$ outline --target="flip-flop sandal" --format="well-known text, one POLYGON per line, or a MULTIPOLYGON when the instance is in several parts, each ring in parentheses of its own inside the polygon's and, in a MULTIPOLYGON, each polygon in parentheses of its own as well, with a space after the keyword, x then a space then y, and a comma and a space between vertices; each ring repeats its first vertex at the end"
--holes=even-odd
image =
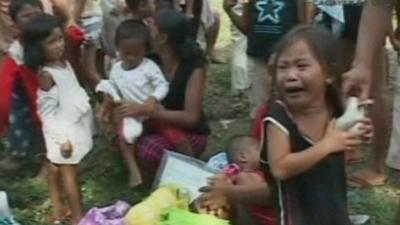
POLYGON ((382 186, 386 184, 387 178, 388 177, 386 177, 382 179, 377 179, 373 181, 370 181, 359 176, 355 175, 351 175, 347 177, 347 186, 355 188, 365 188, 382 186))
POLYGON ((364 162, 364 158, 362 157, 350 157, 346 159, 346 164, 348 165, 359 164, 363 162, 364 162))

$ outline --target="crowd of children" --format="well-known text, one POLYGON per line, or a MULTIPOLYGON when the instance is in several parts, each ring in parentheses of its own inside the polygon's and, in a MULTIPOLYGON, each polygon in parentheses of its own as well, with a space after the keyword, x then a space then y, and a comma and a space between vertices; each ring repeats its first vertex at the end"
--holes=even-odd
MULTIPOLYGON (((0 132, 7 137, 9 144, 5 159, 0 160, 0 169, 11 169, 27 155, 37 153, 43 165, 42 177, 47 168, 53 213, 49 219, 54 225, 71 217, 73 224, 78 224, 83 215, 83 210, 78 165, 93 148, 95 133, 110 127, 115 134, 115 146, 119 149, 129 171, 129 185, 132 189, 142 184, 144 175, 155 175, 165 149, 172 150, 197 158, 204 152, 210 132, 203 109, 203 99, 208 61, 219 62, 214 49, 219 27, 219 16, 212 11, 209 0, 83 0, 76 1, 56 0, 42 2, 38 0, 0 0, 1 30, 0 47, 2 51, 0 113, 0 132), (97 93, 102 101, 97 120, 104 126, 94 127, 94 114, 88 93, 97 93), (64 190, 68 205, 64 204, 64 190)), ((241 40, 245 40, 236 53, 246 52, 246 64, 240 66, 245 78, 239 89, 248 93, 251 117, 255 119, 257 129, 254 135, 233 136, 228 146, 227 160, 239 168, 238 173, 223 178, 219 176, 210 179, 200 200, 203 206, 211 204, 216 196, 224 196, 231 204, 242 206, 255 220, 254 224, 273 225, 277 224, 310 225, 350 225, 347 197, 347 185, 359 187, 383 185, 387 178, 384 173, 384 163, 388 125, 384 89, 385 60, 383 46, 373 58, 377 63, 369 69, 382 76, 374 76, 369 96, 376 101, 369 116, 351 123, 358 129, 343 129, 335 123, 345 110, 341 88, 341 75, 351 68, 353 60, 357 60, 356 43, 363 5, 362 1, 334 8, 317 2, 288 0, 251 0, 247 1, 223 0, 223 6, 233 25, 242 33, 241 40), (351 175, 345 174, 346 162, 360 160, 360 146, 372 140, 373 161, 368 169, 351 175), (332 12, 343 12, 343 21, 332 12)), ((400 162, 396 136, 392 135, 388 165, 394 169, 400 162)), ((393 47, 399 47, 399 30, 395 29, 391 36, 393 47)), ((352 95, 357 95, 366 96, 363 90, 352 90, 352 95)), ((396 132, 397 111, 395 106, 393 126, 396 132)))

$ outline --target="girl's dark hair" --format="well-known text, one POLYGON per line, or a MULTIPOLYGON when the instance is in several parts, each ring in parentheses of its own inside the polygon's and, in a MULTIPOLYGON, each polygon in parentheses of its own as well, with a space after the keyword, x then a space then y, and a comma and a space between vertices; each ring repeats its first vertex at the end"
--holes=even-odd
POLYGON ((126 20, 121 23, 116 30, 115 43, 118 47, 118 45, 122 40, 127 39, 139 39, 143 40, 146 45, 146 48, 149 49, 150 45, 150 35, 148 27, 141 21, 135 20, 126 20))
POLYGON ((11 18, 14 22, 16 22, 16 18, 18 13, 21 11, 24 6, 29 5, 35 6, 41 8, 39 9, 43 10, 43 6, 41 1, 39 0, 12 0, 9 6, 8 11, 9 14, 11 18))
POLYGON ((197 61, 203 64, 206 62, 205 57, 203 51, 199 47, 195 40, 190 36, 191 28, 190 21, 181 13, 175 10, 165 8, 167 9, 162 9, 156 13, 155 18, 155 22, 158 27, 160 32, 167 35, 167 42, 173 49, 181 61, 197 61))
POLYGON ((294 28, 285 35, 275 47, 275 56, 272 68, 272 73, 274 76, 274 81, 275 83, 277 72, 277 63, 282 53, 298 41, 304 41, 309 47, 325 73, 333 79, 333 83, 328 85, 326 96, 328 102, 333 107, 334 115, 339 117, 343 112, 343 106, 340 94, 341 79, 341 75, 344 71, 344 67, 341 65, 339 45, 330 32, 321 25, 301 25, 294 28))
POLYGON ((55 28, 62 28, 62 23, 55 17, 47 14, 43 14, 36 17, 31 21, 29 23, 23 31, 22 39, 22 43, 24 51, 24 63, 29 67, 36 70, 41 66, 43 66, 45 62, 45 53, 41 42, 48 38, 51 34, 55 28))

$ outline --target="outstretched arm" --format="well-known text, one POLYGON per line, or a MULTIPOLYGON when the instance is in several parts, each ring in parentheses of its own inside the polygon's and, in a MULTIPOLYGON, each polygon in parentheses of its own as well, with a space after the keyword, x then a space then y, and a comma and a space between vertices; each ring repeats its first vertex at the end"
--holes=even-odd
POLYGON ((83 68, 87 81, 92 89, 94 90, 99 82, 101 81, 101 77, 99 73, 97 72, 96 61, 96 48, 93 44, 89 44, 85 46, 85 47, 83 55, 83 68))
POLYGON ((355 87, 357 87, 361 90, 360 97, 366 99, 369 95, 371 83, 372 71, 372 65, 374 65, 374 57, 379 50, 383 45, 385 39, 389 33, 392 11, 395 0, 369 0, 364 7, 360 24, 357 47, 352 69, 344 75, 343 89, 346 95, 355 87))

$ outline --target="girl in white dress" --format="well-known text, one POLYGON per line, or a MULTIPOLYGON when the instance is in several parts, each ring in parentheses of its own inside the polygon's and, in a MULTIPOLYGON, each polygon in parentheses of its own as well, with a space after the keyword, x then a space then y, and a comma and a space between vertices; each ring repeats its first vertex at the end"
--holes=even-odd
POLYGON ((26 65, 38 71, 39 89, 37 93, 38 114, 42 122, 42 128, 46 142, 47 156, 50 162, 49 177, 50 195, 53 205, 54 214, 50 222, 59 223, 71 213, 73 224, 77 224, 82 216, 82 209, 80 188, 78 174, 78 164, 91 149, 93 145, 93 118, 88 96, 84 90, 79 84, 74 72, 69 64, 64 58, 64 52, 65 42, 61 25, 55 17, 44 14, 32 20, 23 33, 24 61, 26 65), (65 208, 62 197, 64 188, 71 212, 65 208))

